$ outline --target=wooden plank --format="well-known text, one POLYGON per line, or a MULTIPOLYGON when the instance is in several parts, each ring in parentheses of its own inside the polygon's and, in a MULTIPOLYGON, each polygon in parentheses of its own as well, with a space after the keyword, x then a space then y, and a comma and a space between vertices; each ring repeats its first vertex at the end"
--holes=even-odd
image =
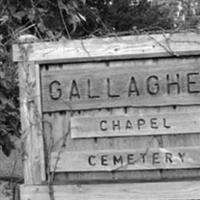
POLYGON ((42 126, 41 103, 40 87, 39 72, 39 65, 33 63, 29 63, 25 62, 19 63, 20 99, 21 119, 23 136, 22 134, 22 140, 24 143, 24 150, 23 148, 24 154, 24 180, 26 184, 41 184, 46 178, 45 171, 44 152, 43 143, 42 126))
POLYGON ((69 40, 58 42, 48 42, 29 44, 19 44, 13 45, 13 62, 22 61, 22 51, 20 51, 23 46, 27 51, 27 61, 37 61, 41 63, 63 62, 65 59, 65 62, 70 62, 74 61, 76 62, 86 60, 102 60, 119 59, 138 58, 161 57, 177 56, 186 55, 199 55, 200 51, 200 45, 199 47, 200 38, 198 33, 188 32, 190 33, 181 33, 152 35, 128 36, 123 37, 97 38, 90 39, 84 40, 69 40))
POLYGON ((149 113, 147 108, 142 114, 142 112, 132 115, 124 114, 126 115, 117 115, 86 117, 71 117, 71 137, 75 139, 78 138, 88 138, 111 137, 117 137, 121 136, 123 137, 130 136, 153 135, 177 134, 200 133, 200 120, 199 122, 200 115, 198 112, 179 112, 176 110, 170 110, 165 113, 161 112, 149 113))
POLYGON ((162 169, 160 170, 140 170, 128 171, 106 172, 75 172, 71 173, 67 172, 60 172, 55 173, 54 180, 54 184, 64 185, 66 184, 87 183, 93 184, 106 183, 120 183, 135 182, 133 183, 140 182, 144 182, 148 181, 152 182, 161 181, 194 180, 199 180, 200 176, 200 170, 198 169, 162 169))
MULTIPOLYGON (((57 141, 63 141, 62 135, 66 135, 68 128, 63 124, 68 124, 69 122, 65 115, 67 115, 68 111, 65 112, 45 113, 43 119, 49 123, 46 123, 48 129, 45 130, 47 136, 51 136, 50 132, 53 130, 53 139, 56 143, 55 148, 52 150, 58 152, 64 149, 69 152, 79 151, 88 151, 90 152, 100 150, 106 150, 110 151, 130 149, 152 148, 163 148, 170 149, 168 148, 199 146, 200 144, 200 133, 186 134, 163 135, 123 137, 111 137, 109 138, 105 137, 97 138, 71 139, 71 133, 69 133, 65 141, 65 146, 59 146, 57 141), (52 128, 47 124, 52 124, 52 128)), ((200 177, 200 169, 185 169, 171 170, 168 169, 164 170, 148 170, 120 171, 116 173, 106 171, 102 172, 73 172, 55 173, 56 184, 64 183, 65 184, 69 184, 69 182, 90 182, 109 181, 129 181, 164 180, 169 179, 171 180, 183 178, 195 178, 200 177)), ((71 112, 71 116, 76 117, 93 117, 115 115, 138 115, 144 113, 166 113, 176 111, 182 113, 200 112, 200 106, 188 106, 184 107, 180 106, 170 107, 138 108, 124 108, 102 109, 86 111, 75 111, 71 112)))
MULTIPOLYGON (((75 200, 96 200, 94 199, 103 200, 116 200, 120 199, 127 200, 135 199, 140 200, 198 200, 200 195, 200 185, 199 181, 186 181, 180 182, 167 182, 145 183, 140 183, 118 184, 93 184, 73 185, 57 186, 53 186, 53 192, 52 194, 55 200, 62 200, 66 199, 75 200)), ((48 186, 27 186, 23 185, 21 188, 21 200, 48 200, 52 199, 49 195, 50 191, 48 186)))
POLYGON ((200 156, 199 158, 200 148, 198 147, 188 147, 166 148, 161 148, 153 149, 146 147, 147 148, 140 149, 134 150, 136 149, 116 150, 109 150, 93 151, 69 152, 65 151, 60 153, 54 151, 51 155, 51 171, 64 172, 64 171, 68 172, 95 171, 111 171, 115 172, 117 171, 136 170, 159 169, 172 169, 195 168, 200 168, 200 156))
POLYGON ((200 104, 200 70, 199 66, 200 60, 199 58, 189 58, 187 59, 162 59, 158 60, 111 62, 109 64, 105 62, 93 63, 83 63, 74 65, 72 64, 60 66, 60 70, 43 71, 41 79, 43 112, 49 112, 67 110, 76 110, 131 106, 135 107, 152 106, 183 105, 200 104))
MULTIPOLYGON (((37 127, 34 131, 33 134, 36 134, 37 140, 31 142, 36 142, 38 143, 39 153, 35 157, 36 162, 39 162, 39 163, 40 171, 35 172, 37 173, 41 173, 39 175, 40 179, 39 182, 43 182, 46 181, 46 172, 45 165, 46 167, 45 158, 44 137, 43 132, 43 127, 42 123, 43 119, 42 112, 41 90, 40 70, 40 68, 39 64, 35 62, 32 70, 35 70, 35 72, 33 72, 35 76, 35 96, 33 96, 33 100, 32 98, 34 105, 33 113, 34 121, 31 123, 34 123, 35 122, 37 127), (38 160, 38 156, 39 154, 39 161, 38 160)), ((35 163, 33 163, 31 164, 35 165, 35 163)), ((29 76, 28 73, 27 75, 29 76)), ((37 183, 38 185, 38 182, 37 183)))

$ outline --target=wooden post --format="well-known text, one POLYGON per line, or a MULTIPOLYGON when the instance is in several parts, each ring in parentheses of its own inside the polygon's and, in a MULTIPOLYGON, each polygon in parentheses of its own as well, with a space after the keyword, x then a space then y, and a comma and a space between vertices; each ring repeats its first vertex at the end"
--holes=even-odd
POLYGON ((26 56, 31 49, 31 44, 29 44, 27 48, 21 47, 23 46, 20 42, 19 46, 22 60, 18 63, 19 71, 20 95, 21 121, 23 134, 22 137, 23 146, 24 174, 24 178, 25 184, 40 184, 46 180, 45 168, 44 157, 43 135, 42 128, 42 120, 40 90, 40 82, 39 75, 40 77, 39 65, 35 62, 29 62, 26 56))

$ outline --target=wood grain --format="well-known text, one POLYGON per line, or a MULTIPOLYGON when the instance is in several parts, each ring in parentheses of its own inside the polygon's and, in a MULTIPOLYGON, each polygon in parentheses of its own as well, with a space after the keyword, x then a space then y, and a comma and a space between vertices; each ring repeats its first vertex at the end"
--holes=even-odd
MULTIPOLYGON (((70 117, 84 117, 88 118, 115 115, 142 115, 145 113, 153 114, 151 115, 162 113, 172 113, 176 111, 179 113, 200 113, 200 106, 184 106, 186 107, 178 106, 175 107, 171 106, 168 107, 140 108, 124 108, 102 109, 86 111, 82 111, 46 113, 44 115, 44 121, 47 121, 45 128, 46 137, 51 136, 51 130, 53 130, 52 137, 55 143, 53 151, 58 152, 62 150, 70 152, 98 151, 105 150, 111 151, 131 149, 137 150, 143 148, 173 148, 199 146, 200 144, 200 134, 198 133, 159 135, 153 135, 125 137, 114 137, 88 138, 80 139, 82 138, 72 139, 71 136, 71 130, 66 138, 65 144, 64 148, 59 141, 63 139, 62 135, 66 135, 68 128, 65 126, 70 123, 70 117), (50 127, 48 124, 52 124, 52 129, 50 127)), ((55 173, 56 183, 60 184, 62 183, 67 184, 70 182, 95 182, 104 181, 113 182, 111 181, 123 182, 127 180, 132 181, 159 180, 171 180, 183 178, 195 178, 200 177, 200 171, 197 167, 196 169, 190 169, 168 170, 170 169, 162 170, 150 170, 118 171, 115 173, 107 171, 101 172, 91 172, 55 173)), ((59 70, 59 68, 54 68, 54 70, 59 70)))
POLYGON ((124 171, 110 172, 106 171, 94 172, 75 172, 71 173, 67 172, 59 172, 55 173, 54 180, 54 184, 58 184, 62 185, 69 184, 81 184, 88 183, 92 184, 109 183, 128 183, 132 182, 133 183, 144 182, 151 181, 149 182, 166 181, 171 181, 192 180, 199 180, 200 176, 200 170, 196 168, 194 169, 171 169, 149 170, 142 170, 124 171))
POLYGON ((147 148, 138 149, 114 150, 116 151, 110 150, 93 151, 69 152, 65 151, 60 153, 54 151, 51 155, 51 171, 64 172, 73 172, 96 171, 111 171, 115 172, 119 171, 134 170, 160 169, 173 169, 196 168, 200 168, 200 156, 199 158, 200 151, 200 147, 188 147, 166 148, 162 148, 154 149, 146 147, 147 148))
MULTIPOLYGON (((77 71, 76 76, 81 80, 78 86, 81 88, 84 82, 83 78, 88 78, 87 71, 91 71, 91 80, 97 80, 97 85, 101 86, 98 82, 102 82, 102 71, 105 71, 103 79, 107 78, 107 72, 111 74, 110 82, 111 86, 113 83, 111 78, 117 76, 116 81, 124 82, 126 78, 121 77, 121 73, 127 76, 130 70, 120 71, 123 63, 123 69, 135 69, 134 73, 142 80, 146 77, 139 77, 136 72, 140 68, 143 70, 142 75, 152 75, 152 70, 156 75, 160 75, 162 82, 166 76, 159 72, 159 68, 168 69, 172 80, 176 80, 176 74, 180 72, 181 95, 176 95, 176 85, 171 91, 173 94, 169 97, 162 92, 167 89, 162 87, 159 99, 155 101, 148 98, 143 94, 141 99, 138 99, 135 104, 131 101, 125 104, 118 101, 108 102, 103 100, 92 105, 85 101, 86 107, 78 107, 79 101, 72 106, 62 101, 64 107, 54 109, 54 103, 51 108, 46 109, 43 104, 43 118, 38 118, 51 124, 47 129, 47 125, 44 126, 45 136, 49 137, 48 144, 48 148, 52 149, 53 142, 53 150, 60 151, 63 147, 67 151, 71 152, 88 151, 111 151, 131 149, 136 149, 136 151, 142 147, 159 148, 177 148, 183 146, 188 147, 199 146, 200 137, 199 133, 172 135, 162 135, 133 137, 101 138, 89 138, 72 140, 70 130, 69 132, 70 115, 91 117, 100 114, 108 113, 113 115, 134 114, 136 112, 142 113, 145 106, 150 107, 147 109, 165 109, 165 105, 169 109, 181 108, 186 105, 185 109, 195 109, 199 103, 199 95, 198 90, 199 81, 198 76, 200 59, 197 57, 200 53, 200 38, 198 34, 194 33, 182 33, 180 34, 152 35, 138 36, 132 36, 117 38, 110 38, 68 41, 65 43, 50 43, 18 44, 13 46, 13 61, 24 61, 21 49, 23 46, 27 52, 27 61, 34 61, 45 66, 40 65, 41 73, 42 78, 46 76, 48 81, 51 76, 67 71, 63 79, 68 77, 67 73, 72 74, 77 71), (182 75, 187 75, 188 69, 197 74, 193 74, 190 81, 196 83, 189 83, 190 90, 193 94, 188 95, 188 85, 182 75), (65 145, 61 142, 66 135, 65 145), (109 109, 104 109, 105 102, 109 109), (112 70, 118 72, 118 74, 113 74, 112 70), (48 134, 50 129, 52 134, 48 134), (81 79, 77 74, 80 73, 81 79), (95 109, 89 111, 87 109, 95 109), (166 36, 168 39, 166 43, 166 36), (130 61, 123 61, 128 59, 130 61)), ((33 184, 40 184, 45 177, 44 160, 40 161, 43 156, 43 142, 41 125, 39 122, 40 126, 31 130, 29 135, 25 144, 27 158, 29 164, 25 168, 27 179, 26 183, 33 184), (32 151, 34 156, 28 154, 32 151), (38 134, 40 139, 38 141, 38 134)), ((22 103, 26 107, 22 117, 24 121, 36 115, 33 114, 27 115, 26 109, 33 109, 33 105, 30 101, 30 95, 22 103)), ((162 178, 162 173, 158 170, 150 170, 144 175, 157 179, 162 178)), ((75 174, 69 172, 68 179, 84 180, 83 174, 79 173, 75 174)), ((144 174, 139 172, 135 176, 133 171, 130 176, 134 179, 143 180, 144 174)), ((124 176, 123 172, 119 174, 109 174, 112 181, 124 176)), ((97 180, 99 175, 95 174, 86 174, 88 180, 97 180)), ((24 123, 23 130, 26 131, 38 120, 34 120, 29 124, 24 123)), ((123 94, 127 94, 127 91, 121 90, 122 84, 114 84, 123 92, 121 102, 125 102, 123 94)), ((110 87, 110 94, 117 94, 117 88, 110 87)), ((38 97, 37 101, 41 100, 40 92, 29 92, 38 97)), ((186 173, 194 175, 193 171, 182 171, 183 178, 186 173)), ((22 83, 27 79, 20 79, 24 89, 27 86, 22 83)), ((169 172, 168 176, 176 177, 176 173, 170 174, 169 172)), ((81 90, 81 94, 86 92, 86 89, 81 90)), ((41 74, 36 74, 38 80, 41 74)), ((39 71, 39 65, 36 70, 39 71)), ((196 173, 199 174, 198 168, 196 173)), ((33 80, 35 76, 33 72, 33 80)), ((41 94, 44 95, 44 90, 41 94)), ((48 86, 46 90, 48 93, 48 86)), ((42 81, 42 87, 44 82, 42 81)), ((38 83, 36 82, 38 88, 38 83)))
MULTIPOLYGON (((64 200, 68 199, 73 200, 116 200, 120 199, 127 200, 135 199, 140 200, 198 200, 200 195, 200 185, 199 181, 185 181, 181 182, 167 182, 145 183, 140 183, 118 184, 98 184, 90 185, 92 184, 86 185, 73 185, 57 186, 53 186, 53 191, 54 191, 53 195, 55 200, 64 200)), ((25 186, 25 185, 21 187, 21 200, 34 200, 36 199, 41 200, 49 200, 51 199, 49 195, 49 190, 48 186, 25 186)))
POLYGON ((40 184, 46 180, 45 169, 44 153, 43 140, 42 123, 41 104, 40 86, 39 73, 40 73, 39 69, 39 65, 33 63, 29 63, 23 62, 19 64, 20 98, 21 121, 22 125, 22 133, 23 131, 22 139, 24 143, 24 150, 23 148, 24 154, 24 180, 26 184, 40 184))
MULTIPOLYGON (((108 63, 107 62, 72 64, 60 65, 60 70, 43 70, 41 74, 41 83, 43 112, 49 112, 67 110, 78 110, 120 107, 127 106, 140 107, 155 106, 178 105, 185 105, 200 104, 200 70, 199 66, 200 60, 199 58, 193 58, 177 59, 144 60, 119 62, 117 61, 108 63)), ((55 66, 51 65, 50 68, 58 68, 55 66)))
POLYGON ((30 49, 27 54, 28 61, 36 61, 42 63, 74 62, 90 60, 91 61, 118 59, 143 58, 156 57, 172 57, 187 55, 199 55, 200 51, 200 38, 198 33, 188 32, 190 33, 183 33, 148 35, 132 36, 88 39, 86 40, 68 40, 64 42, 48 42, 29 44, 17 44, 13 45, 13 61, 17 62, 22 60, 21 52, 20 50, 22 46, 30 49))
POLYGON ((199 120, 200 116, 199 112, 191 112, 193 111, 182 112, 175 110, 170 110, 167 112, 160 112, 162 111, 152 113, 152 110, 145 109, 143 113, 142 112, 132 115, 110 115, 89 117, 79 116, 71 118, 71 137, 75 139, 78 138, 89 138, 112 137, 140 136, 145 135, 154 135, 177 134, 185 134, 196 133, 200 132, 200 122, 199 120))

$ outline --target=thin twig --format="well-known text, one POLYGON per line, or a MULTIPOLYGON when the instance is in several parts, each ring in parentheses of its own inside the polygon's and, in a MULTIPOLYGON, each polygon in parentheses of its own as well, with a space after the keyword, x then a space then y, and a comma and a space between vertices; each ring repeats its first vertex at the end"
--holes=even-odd
MULTIPOLYGON (((151 147, 151 145, 153 141, 154 137, 151 137, 151 139, 147 144, 147 148, 145 150, 144 155, 146 156, 149 151, 151 147)), ((112 172, 113 172, 123 169, 127 168, 129 164, 127 163, 125 163, 125 164, 118 167, 112 170, 112 172)), ((135 164, 141 160, 142 159, 142 155, 137 158, 139 159, 137 159, 132 163, 135 164)))
POLYGON ((18 34, 21 34, 26 31, 35 26, 36 26, 35 22, 34 24, 29 25, 31 26, 26 27, 18 32, 20 33, 18 34))
POLYGON ((84 51, 87 53, 88 57, 92 57, 90 54, 90 53, 85 46, 83 40, 81 40, 81 44, 84 51))
POLYGON ((155 41, 157 44, 165 50, 166 50, 167 54, 168 52, 169 54, 170 55, 178 57, 178 55, 176 55, 170 47, 169 44, 165 43, 168 45, 166 46, 160 42, 150 35, 148 33, 148 37, 155 41))
POLYGON ((61 19, 64 26, 66 32, 68 36, 68 39, 72 39, 71 38, 68 28, 64 19, 64 18, 61 7, 60 6, 60 2, 59 1, 61 0, 57 0, 58 7, 60 14, 61 19))

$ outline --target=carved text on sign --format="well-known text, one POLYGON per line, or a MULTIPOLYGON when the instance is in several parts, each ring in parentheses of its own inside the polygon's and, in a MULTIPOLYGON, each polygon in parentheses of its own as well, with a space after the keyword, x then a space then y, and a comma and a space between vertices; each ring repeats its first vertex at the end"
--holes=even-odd
POLYGON ((93 154, 88 156, 88 159, 87 164, 92 167, 94 167, 98 165, 101 166, 108 166, 125 167, 131 165, 143 164, 144 166, 147 164, 151 164, 149 165, 156 166, 161 164, 168 165, 172 165, 177 163, 181 163, 180 164, 185 162, 186 153, 181 151, 179 152, 173 153, 163 150, 163 152, 156 151, 154 152, 148 152, 148 149, 147 152, 143 152, 119 154, 109 154, 103 153, 99 155, 93 154))
POLYGON ((71 117, 71 134, 72 138, 78 138, 101 137, 114 137, 131 136, 152 135, 175 134, 179 134, 198 133, 200 125, 200 115, 194 109, 190 111, 183 109, 176 110, 172 109, 164 110, 159 110, 152 112, 152 109, 143 108, 138 114, 135 110, 135 114, 113 115, 89 117, 83 116, 71 117))
MULTIPOLYGON (((181 93, 186 93, 191 94, 200 93, 200 72, 188 72, 183 76, 177 72, 175 75, 167 74, 166 73, 164 81, 163 78, 155 75, 146 76, 142 85, 141 81, 134 76, 127 76, 127 80, 122 86, 122 90, 126 91, 125 96, 131 98, 139 96, 145 93, 150 96, 154 96, 160 94, 158 93, 163 93, 163 95, 172 95, 176 94, 177 95, 181 93)), ((118 84, 120 84, 120 78, 117 80, 111 78, 105 77, 102 81, 100 86, 95 84, 97 80, 93 80, 86 77, 84 78, 86 79, 81 81, 77 79, 72 79, 68 85, 63 85, 59 80, 53 80, 49 85, 49 95, 52 100, 58 100, 64 96, 66 96, 69 101, 78 100, 85 99, 83 98, 90 99, 95 99, 108 98, 112 99, 119 98, 122 96, 121 92, 118 88, 118 84), (97 91, 99 87, 104 91, 101 96, 97 91), (82 86, 84 89, 84 93, 81 92, 82 86)))
POLYGON ((145 65, 138 64, 138 66, 132 61, 121 62, 117 63, 118 67, 106 67, 106 63, 95 63, 98 67, 93 69, 90 62, 88 69, 61 70, 44 72, 42 76, 43 98, 43 103, 44 111, 53 110, 83 109, 126 106, 141 106, 178 105, 199 104, 200 94, 200 69, 197 61, 186 60, 184 64, 177 61, 169 60, 168 66, 161 68, 160 65, 166 65, 165 61, 160 61, 160 64, 154 63, 148 64, 148 71, 145 65))
POLYGON ((196 168, 200 168, 200 159, 199 155, 200 149, 197 147, 188 147, 166 148, 154 148, 146 147, 146 149, 137 149, 129 150, 131 149, 123 150, 100 150, 74 152, 62 152, 59 156, 60 160, 56 163, 57 154, 53 152, 52 157, 51 169, 54 170, 56 164, 56 171, 72 171, 76 172, 87 171, 112 171, 137 170, 160 169, 173 169, 196 168))

